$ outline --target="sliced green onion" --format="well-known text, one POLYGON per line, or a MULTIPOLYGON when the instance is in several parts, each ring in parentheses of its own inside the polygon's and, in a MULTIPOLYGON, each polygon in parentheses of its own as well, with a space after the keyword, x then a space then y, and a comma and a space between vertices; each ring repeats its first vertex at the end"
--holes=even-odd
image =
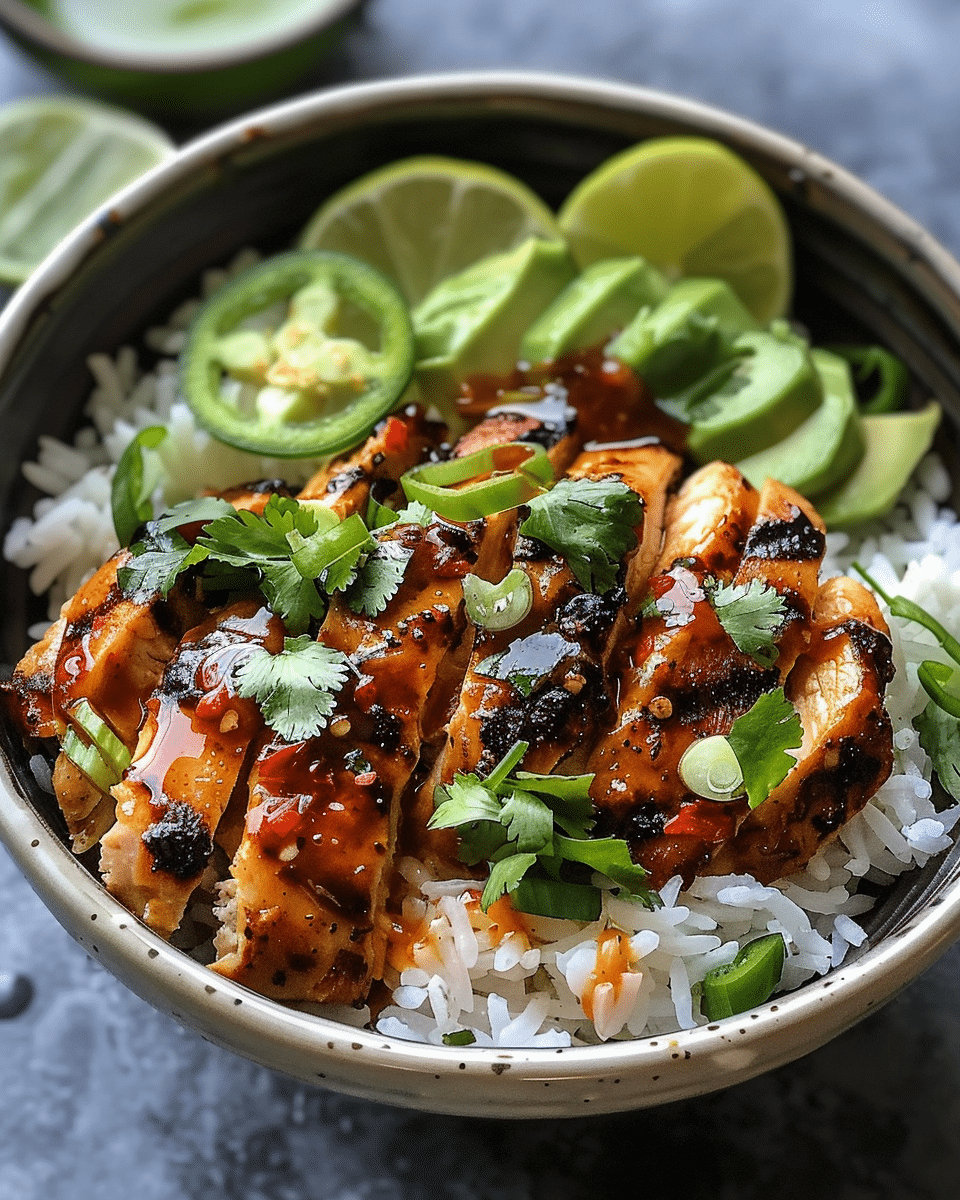
POLYGON ((938 643, 953 660, 960 665, 960 642, 928 612, 912 601, 902 596, 891 597, 864 569, 859 563, 853 562, 853 567, 866 581, 887 605, 892 615, 901 619, 914 621, 933 633, 938 643))
POLYGON ((956 682, 956 670, 951 666, 931 660, 926 660, 919 665, 917 670, 918 680, 931 699, 942 709, 950 715, 960 719, 960 695, 947 689, 949 684, 956 682))
POLYGON ((554 479, 552 466, 544 448, 538 444, 517 442, 485 448, 463 457, 412 468, 400 478, 407 499, 420 501, 440 516, 459 522, 480 519, 518 506, 547 490, 554 479))
POLYGON ((119 778, 111 765, 107 763, 96 746, 84 742, 72 727, 68 727, 63 736, 61 746, 63 752, 68 758, 97 789, 104 794, 108 794, 112 786, 117 783, 119 778))
POLYGON ((861 412, 868 414, 880 414, 898 411, 905 407, 909 389, 909 373, 903 362, 888 350, 878 346, 832 345, 828 350, 849 362, 856 382, 865 386, 875 374, 878 378, 876 390, 871 398, 860 405, 861 412))
POLYGON ((69 711, 70 718, 88 737, 91 743, 96 747, 105 763, 114 770, 116 778, 112 781, 117 783, 131 761, 131 754, 129 750, 102 718, 95 711, 86 699, 81 699, 69 711))
POLYGON ((686 750, 680 760, 678 769, 681 780, 690 791, 704 799, 725 802, 743 794, 745 790, 743 769, 732 745, 725 736, 715 735, 694 741, 686 750))
POLYGON ((306 579, 315 580, 334 563, 349 554, 368 546, 373 547, 370 534, 362 518, 357 514, 353 514, 337 524, 334 528, 318 532, 305 537, 296 530, 292 530, 285 536, 291 548, 291 558, 301 576, 306 579))
POLYGON ((493 631, 511 629, 527 616, 533 604, 533 590, 528 574, 516 567, 499 583, 490 583, 472 574, 468 574, 462 579, 466 613, 474 625, 493 631))
MULTIPOLYGON (((960 642, 928 612, 914 602, 902 596, 891 597, 864 569, 859 563, 853 562, 853 567, 887 605, 892 615, 900 619, 913 621, 932 633, 940 646, 954 662, 960 666, 960 642)), ((960 718, 960 694, 948 690, 951 683, 955 682, 956 671, 948 665, 932 660, 924 660, 918 667, 918 679, 926 692, 937 705, 950 715, 960 718)))
POLYGON ((767 1001, 780 983, 785 957, 785 943, 781 934, 775 933, 760 937, 741 948, 732 963, 711 969, 703 979, 701 1005, 704 1016, 711 1022, 749 1010, 767 1001))
POLYGON ((529 743, 525 741, 517 741, 506 753, 483 782, 484 787, 494 792, 501 786, 513 770, 523 758, 529 748, 529 743))
POLYGON ((125 448, 116 466, 111 484, 111 508, 114 526, 120 546, 127 546, 141 526, 153 516, 151 497, 160 477, 160 471, 155 462, 149 470, 144 450, 156 448, 167 436, 166 426, 154 425, 140 431, 125 448))

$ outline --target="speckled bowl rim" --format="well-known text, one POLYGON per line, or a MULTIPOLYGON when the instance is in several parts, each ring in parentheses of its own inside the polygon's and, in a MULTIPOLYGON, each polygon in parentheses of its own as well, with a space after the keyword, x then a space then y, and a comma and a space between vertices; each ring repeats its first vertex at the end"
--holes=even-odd
POLYGON ((76 61, 115 71, 162 75, 188 74, 220 70, 267 58, 321 33, 334 25, 360 4, 363 0, 321 0, 319 11, 283 26, 277 32, 222 50, 213 49, 199 52, 142 53, 103 49, 73 36, 19 0, 0 0, 0 19, 21 37, 48 52, 76 61))
MULTIPOLYGON (((213 1041, 276 1070, 353 1095, 437 1112, 516 1117, 566 1116, 640 1108, 724 1088, 800 1057, 842 1032, 918 976, 960 936, 960 889, 956 861, 944 868, 938 894, 927 906, 848 964, 751 1013, 673 1035, 559 1050, 434 1047, 400 1040, 288 1009, 218 976, 163 941, 130 914, 79 864, 19 790, 10 770, 2 763, 0 777, 7 803, 0 805, 0 835, 41 898, 76 939, 138 994, 213 1041)), ((463 72, 344 87, 271 106, 201 137, 112 199, 109 208, 112 221, 141 213, 170 187, 257 139, 277 137, 306 125, 333 130, 403 106, 429 105, 466 110, 515 108, 583 119, 585 113, 654 116, 733 142, 818 182, 823 212, 857 210, 889 235, 888 253, 899 254, 912 286, 954 330, 960 329, 960 265, 921 226, 844 169, 789 138, 722 110, 669 94, 607 82, 528 72, 463 72)), ((0 376, 27 328, 59 288, 102 241, 103 212, 90 218, 54 251, 14 296, 0 320, 0 376)))

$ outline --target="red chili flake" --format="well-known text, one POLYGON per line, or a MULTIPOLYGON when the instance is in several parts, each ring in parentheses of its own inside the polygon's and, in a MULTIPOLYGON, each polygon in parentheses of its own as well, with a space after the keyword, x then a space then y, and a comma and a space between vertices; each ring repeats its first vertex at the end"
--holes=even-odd
POLYGON ((731 807, 724 803, 704 800, 682 806, 678 814, 664 826, 664 834, 668 836, 692 836, 706 842, 715 843, 724 841, 732 836, 736 827, 736 814, 731 807))
POLYGON ((389 453, 396 453, 404 451, 407 447, 409 440, 409 428, 406 423, 395 417, 391 416, 388 420, 384 435, 384 442, 385 450, 389 453))

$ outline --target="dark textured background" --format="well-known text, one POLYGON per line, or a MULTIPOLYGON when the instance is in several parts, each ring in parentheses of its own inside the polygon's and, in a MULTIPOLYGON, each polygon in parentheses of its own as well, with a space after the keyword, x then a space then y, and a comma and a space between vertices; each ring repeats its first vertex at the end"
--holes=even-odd
MULTIPOLYGON (((218 1050, 152 1011, 84 955, 46 912, 0 848, 0 976, 23 972, 35 984, 32 1004, 17 1018, 0 1020, 0 1200, 556 1200, 702 1195, 719 1200, 838 1198, 842 1200, 953 1200, 960 1195, 960 951, 954 950, 888 1007, 820 1051, 768 1076, 709 1097, 618 1117, 510 1123, 421 1115, 307 1089, 218 1050)), ((316 74, 320 84, 468 67, 556 69, 663 88, 722 106, 791 134, 855 171, 931 229, 954 253, 960 253, 959 6, 955 0, 594 0, 370 0, 361 24, 316 74)), ((0 37, 0 102, 55 86, 0 37)))

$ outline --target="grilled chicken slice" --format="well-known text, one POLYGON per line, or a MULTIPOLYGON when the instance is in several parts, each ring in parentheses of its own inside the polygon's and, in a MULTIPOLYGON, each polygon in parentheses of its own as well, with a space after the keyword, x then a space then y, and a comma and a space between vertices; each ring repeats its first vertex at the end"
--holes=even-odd
MULTIPOLYGON (((147 598, 125 596, 118 582, 117 573, 130 559, 130 552, 122 549, 98 570, 63 606, 60 619, 51 626, 44 638, 25 654, 7 687, 26 732, 37 737, 62 736, 78 701, 86 700, 131 752, 137 743, 144 702, 156 686, 182 632, 202 609, 175 589, 167 600, 158 595, 147 598)), ((54 787, 76 853, 83 853, 112 822, 113 802, 61 756, 54 770, 54 787)))
POLYGON ((58 620, 52 623, 42 638, 28 649, 14 670, 11 679, 2 685, 7 706, 26 738, 54 738, 60 733, 62 726, 53 705, 53 689, 56 664, 67 623, 62 615, 58 620))
POLYGON ((893 760, 892 728, 883 703, 884 689, 892 676, 890 632, 871 593, 854 580, 839 576, 824 582, 817 596, 813 616, 813 640, 808 650, 798 659, 787 680, 786 693, 800 714, 804 734, 797 765, 761 805, 743 815, 735 835, 715 850, 707 874, 749 873, 766 884, 802 868, 823 843, 831 839, 848 819, 861 810, 891 773, 893 760))
POLYGON ((401 411, 389 416, 379 423, 363 444, 349 455, 337 458, 316 472, 299 493, 297 499, 320 501, 344 518, 355 513, 365 516, 371 495, 380 503, 386 503, 397 494, 402 503, 398 480, 405 471, 423 461, 429 452, 438 448, 443 442, 447 430, 441 423, 427 420, 420 405, 409 405, 401 411))
POLYGON ((270 996, 287 1000, 351 1002, 361 1000, 381 973, 390 923, 387 904, 400 801, 430 730, 424 726, 424 713, 447 710, 450 697, 436 698, 435 688, 447 686, 442 663, 464 633, 462 578, 468 571, 486 571, 482 522, 464 527, 440 522, 427 526, 392 526, 381 535, 381 544, 409 555, 401 586, 382 612, 374 616, 357 615, 338 598, 332 602, 318 640, 345 652, 354 672, 336 698, 336 711, 319 737, 292 746, 272 741, 263 748, 253 772, 246 831, 231 868, 235 884, 213 969, 270 996))
MULTIPOLYGON (((625 590, 620 586, 601 596, 585 591, 563 557, 536 541, 517 535, 512 566, 528 576, 532 597, 531 609, 521 621, 507 630, 479 629, 445 745, 414 803, 409 822, 412 829, 424 831, 432 811, 434 790, 462 771, 489 770, 518 739, 530 742, 523 769, 547 773, 561 764, 575 773, 597 735, 601 716, 608 705, 606 668, 613 648, 626 627, 625 590)), ((666 499, 680 472, 680 458, 658 444, 601 448, 580 454, 567 473, 572 478, 591 480, 615 478, 630 487, 642 501, 645 516, 637 530, 638 544, 625 559, 623 574, 630 586, 641 589, 659 548, 666 499)), ((451 830, 421 835, 414 852, 438 862, 455 860, 456 840, 451 830)))
POLYGON ((283 646, 283 623, 257 600, 245 600, 211 616, 185 635, 165 668, 160 683, 146 703, 146 715, 132 763, 112 792, 116 803, 116 822, 102 839, 100 867, 107 889, 154 930, 168 937, 179 925, 185 907, 212 854, 216 829, 239 780, 244 780, 251 744, 264 728, 257 704, 237 695, 235 672, 259 648, 274 653, 283 646))
POLYGON ((676 769, 683 752, 696 736, 726 732, 735 717, 780 680, 776 668, 763 668, 735 647, 723 628, 703 586, 707 577, 731 583, 757 515, 760 496, 734 467, 714 462, 691 476, 668 507, 664 542, 645 596, 643 620, 636 634, 622 643, 616 718, 594 747, 586 768, 595 775, 590 793, 598 810, 597 834, 625 838, 635 859, 653 873, 652 886, 660 886, 673 872, 675 851, 688 846, 663 837, 664 824, 676 813, 686 794, 676 769))

